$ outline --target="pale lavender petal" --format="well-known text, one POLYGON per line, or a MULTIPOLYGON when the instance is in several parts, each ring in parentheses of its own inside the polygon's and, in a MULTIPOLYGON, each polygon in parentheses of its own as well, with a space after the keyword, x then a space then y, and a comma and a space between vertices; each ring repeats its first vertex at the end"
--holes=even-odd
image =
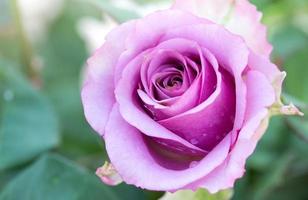
POLYGON ((205 102, 208 104, 198 111, 190 114, 183 114, 175 116, 171 118, 159 121, 159 123, 173 132, 195 145, 207 151, 211 150, 232 130, 234 121, 235 113, 235 93, 234 82, 232 78, 225 72, 222 76, 222 83, 218 85, 217 89, 218 95, 214 100, 210 98, 205 102))
POLYGON ((109 114, 115 101, 114 90, 115 89, 114 82, 114 68, 120 55, 124 49, 125 40, 127 36, 127 34, 133 30, 135 26, 135 22, 131 22, 124 24, 112 31, 106 39, 106 41, 104 45, 96 51, 94 55, 88 60, 88 66, 86 70, 86 76, 83 88, 81 94, 84 111, 86 117, 91 126, 101 135, 105 134, 104 133, 104 129, 108 119, 109 114))
POLYGON ((238 136, 237 140, 228 157, 221 165, 208 175, 196 182, 186 186, 185 188, 195 189, 201 186, 202 187, 206 188, 213 193, 219 190, 233 187, 234 182, 244 174, 245 170, 244 168, 246 160, 252 153, 258 141, 265 131, 268 124, 268 119, 269 117, 267 108, 273 104, 275 100, 275 95, 273 87, 262 73, 255 71, 249 71, 246 77, 247 91, 247 110, 245 116, 245 122, 238 136), (254 83, 258 82, 258 84, 254 83))
POLYGON ((136 25, 135 31, 129 34, 126 42, 126 51, 122 54, 116 67, 115 78, 116 83, 121 77, 121 73, 129 61, 130 61, 135 57, 141 52, 145 50, 156 46, 159 42, 160 38, 164 35, 166 31, 174 28, 199 23, 207 24, 212 23, 205 19, 199 18, 189 13, 178 10, 168 9, 170 10, 158 11, 147 16, 141 20, 140 19, 136 25))
MULTIPOLYGON (((232 74, 235 80, 236 100, 236 113, 234 121, 233 134, 233 141, 235 141, 237 132, 242 126, 244 119, 245 110, 246 106, 246 87, 242 78, 242 74, 246 67, 247 67, 248 61, 249 50, 244 42, 241 38, 237 36, 232 34, 219 25, 209 24, 199 24, 184 27, 176 28, 168 31, 161 39, 162 41, 167 40, 171 38, 178 37, 196 41, 199 45, 209 50, 216 58, 219 62, 219 65, 223 67, 232 74)), ((200 104, 200 105, 182 114, 192 114, 204 108, 204 104, 200 104)))
MULTIPOLYGON (((155 159, 145 143, 143 134, 137 129, 127 123, 122 117, 117 106, 115 106, 110 117, 106 130, 105 139, 107 152, 113 165, 126 183, 135 185, 142 188, 146 188, 152 190, 160 190, 167 191, 176 190, 203 177, 206 174, 210 172, 221 163, 223 162, 228 154, 230 142, 230 134, 205 157, 197 163, 193 163, 191 167, 184 170, 171 170, 164 167, 157 163, 155 159)), ((154 128, 152 132, 156 131, 154 128)))
POLYGON ((204 152, 203 150, 191 144, 185 140, 170 131, 156 122, 152 117, 156 118, 154 116, 150 117, 145 111, 140 102, 137 92, 138 86, 138 82, 140 82, 140 66, 144 59, 144 53, 138 56, 132 61, 127 65, 123 72, 123 76, 118 83, 115 92, 116 97, 118 104, 119 102, 120 111, 123 117, 128 123, 137 128, 142 132, 147 135, 153 137, 172 140, 180 143, 186 146, 199 151, 204 152))
POLYGON ((266 27, 260 22, 262 15, 261 13, 257 11, 256 7, 247 0, 189 0, 191 1, 183 0, 176 0, 172 8, 175 9, 185 10, 203 18, 212 20, 215 23, 224 25, 228 30, 243 37, 248 45, 255 53, 269 57, 272 50, 272 46, 268 43, 267 38, 266 31, 266 27))
POLYGON ((96 170, 96 174, 101 180, 103 182, 108 185, 114 186, 119 184, 124 181, 123 180, 117 172, 112 164, 106 161, 102 167, 100 167, 96 170))
POLYGON ((274 83, 277 78, 277 77, 281 76, 281 72, 282 73, 276 65, 272 63, 271 62, 269 59, 263 56, 255 54, 256 53, 251 52, 249 55, 249 58, 248 67, 253 70, 256 70, 264 74, 271 83, 274 83))

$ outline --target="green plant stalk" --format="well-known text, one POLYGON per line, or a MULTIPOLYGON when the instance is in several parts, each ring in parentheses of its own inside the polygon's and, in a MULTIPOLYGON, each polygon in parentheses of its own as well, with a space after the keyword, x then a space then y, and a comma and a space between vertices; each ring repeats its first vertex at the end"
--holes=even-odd
POLYGON ((23 70, 27 76, 27 77, 33 81, 38 80, 38 76, 39 77, 37 72, 34 68, 32 64, 33 54, 32 48, 30 42, 29 42, 23 26, 19 7, 17 0, 10 0, 11 12, 14 18, 14 21, 17 32, 17 36, 19 41, 20 49, 20 56, 21 62, 23 66, 23 70))

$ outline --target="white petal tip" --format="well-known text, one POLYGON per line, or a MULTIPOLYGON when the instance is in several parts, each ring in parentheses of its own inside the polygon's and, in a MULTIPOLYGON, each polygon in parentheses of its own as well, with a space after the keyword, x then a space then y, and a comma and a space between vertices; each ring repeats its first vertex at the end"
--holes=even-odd
POLYGON ((116 170, 112 164, 106 161, 105 162, 103 166, 98 168, 96 172, 96 174, 101 180, 103 182, 108 185, 114 186, 119 184, 123 181, 119 174, 118 174, 116 170))
POLYGON ((280 113, 284 115, 293 115, 304 116, 304 112, 303 114, 293 103, 288 104, 290 105, 285 105, 280 108, 280 113))

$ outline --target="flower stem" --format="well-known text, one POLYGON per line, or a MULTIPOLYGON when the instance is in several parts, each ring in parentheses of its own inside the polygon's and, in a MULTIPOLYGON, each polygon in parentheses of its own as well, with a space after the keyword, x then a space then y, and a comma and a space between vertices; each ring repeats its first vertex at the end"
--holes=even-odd
POLYGON ((39 80, 39 75, 38 73, 33 66, 32 62, 33 58, 33 53, 31 45, 25 32, 23 27, 21 15, 19 7, 18 2, 17 0, 12 0, 10 1, 11 5, 11 9, 14 19, 15 26, 17 31, 17 35, 20 47, 20 60, 23 66, 23 70, 27 76, 32 82, 37 83, 37 80, 39 80))

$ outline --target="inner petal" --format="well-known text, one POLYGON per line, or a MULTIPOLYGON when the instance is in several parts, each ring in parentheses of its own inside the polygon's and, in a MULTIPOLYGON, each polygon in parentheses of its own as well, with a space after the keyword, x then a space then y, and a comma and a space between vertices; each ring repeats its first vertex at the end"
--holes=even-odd
MULTIPOLYGON (((152 76, 150 90, 152 94, 155 98, 156 99, 160 101, 166 99, 182 95, 187 89, 190 84, 188 79, 184 76, 184 72, 181 71, 177 69, 170 67, 172 68, 170 70, 165 70, 162 72, 157 73, 152 76)), ((165 67, 168 69, 167 67, 171 66, 169 65, 165 67)))
POLYGON ((164 49, 160 49, 156 51, 154 50, 142 66, 141 75, 143 78, 142 82, 142 86, 146 93, 151 96, 152 99, 157 102, 165 100, 169 98, 180 96, 188 89, 195 77, 198 72, 190 73, 194 70, 186 71, 189 67, 187 65, 186 57, 178 52, 174 50, 164 49))
POLYGON ((207 103, 208 99, 204 103, 200 104, 200 108, 192 113, 185 113, 166 119, 158 121, 159 123, 165 127, 191 143, 206 151, 210 151, 232 130, 235 116, 235 90, 234 79, 227 71, 222 68, 220 68, 221 75, 222 79, 221 83, 217 88, 219 92, 217 98, 209 103, 207 103))
POLYGON ((203 158, 207 155, 207 153, 194 150, 187 147, 181 144, 171 140, 167 140, 156 138, 144 136, 144 140, 147 145, 149 148, 150 152, 156 161, 158 163, 166 168, 176 170, 181 170, 186 169, 190 167, 193 167, 192 164, 197 163, 203 158))
POLYGON ((146 111, 161 117, 156 117, 155 120, 160 120, 168 118, 186 111, 196 106, 210 96, 216 88, 217 81, 216 72, 213 68, 213 65, 217 65, 217 61, 215 59, 207 50, 200 47, 194 42, 189 40, 177 38, 163 42, 155 48, 146 56, 141 68, 141 84, 139 88, 145 92, 138 92, 142 102, 145 104, 146 111))

